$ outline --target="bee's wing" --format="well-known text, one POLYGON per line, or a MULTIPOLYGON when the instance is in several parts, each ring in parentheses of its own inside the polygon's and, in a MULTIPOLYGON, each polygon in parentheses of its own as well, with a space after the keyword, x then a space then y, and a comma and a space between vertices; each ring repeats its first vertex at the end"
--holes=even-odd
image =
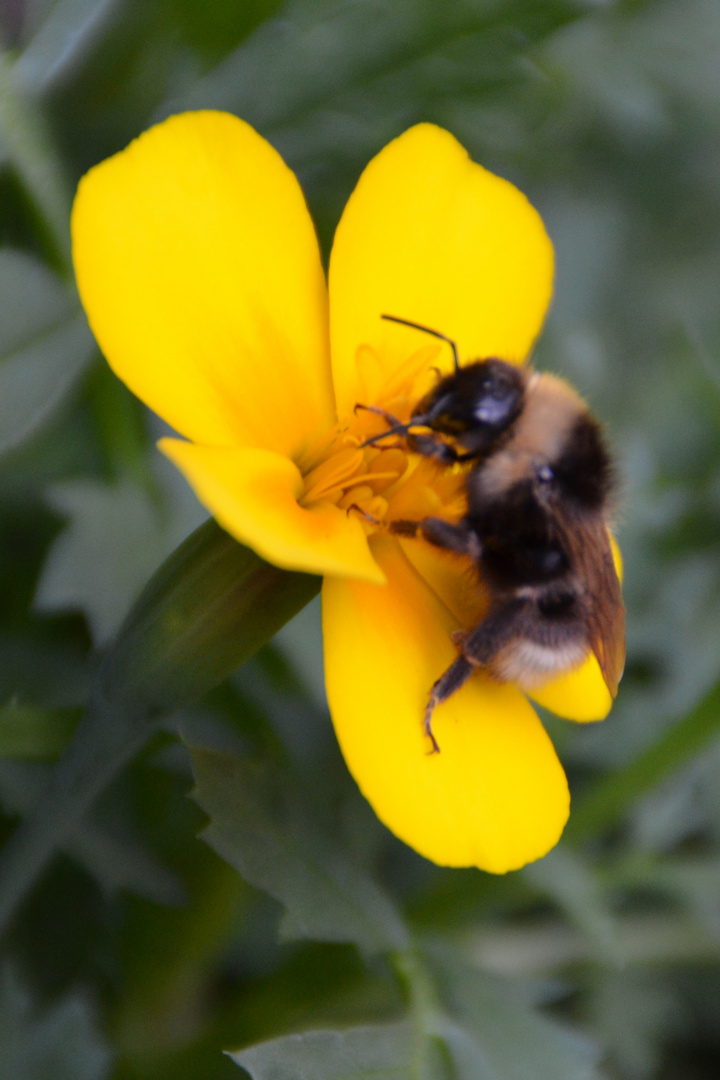
POLYGON ((588 604, 588 625, 591 648, 597 659, 604 679, 611 694, 615 696, 625 663, 625 612, 620 585, 613 558, 609 535, 605 521, 600 518, 580 523, 568 531, 568 538, 579 574, 585 587, 588 604))

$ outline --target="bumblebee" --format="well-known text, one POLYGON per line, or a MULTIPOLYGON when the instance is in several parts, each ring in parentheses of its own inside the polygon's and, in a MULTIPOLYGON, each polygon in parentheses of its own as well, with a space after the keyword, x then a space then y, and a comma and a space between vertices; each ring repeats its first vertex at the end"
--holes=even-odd
POLYGON ((578 394, 560 378, 491 357, 460 365, 456 343, 437 330, 386 314, 385 319, 406 325, 446 341, 453 351, 454 371, 445 377, 416 405, 408 424, 383 411, 389 429, 367 441, 374 444, 392 435, 404 437, 410 450, 446 463, 471 462, 465 481, 467 511, 457 524, 432 516, 419 521, 393 520, 388 530, 401 537, 421 537, 436 546, 471 558, 488 599, 487 613, 474 629, 453 636, 460 655, 431 688, 423 725, 436 753, 440 749, 432 731, 432 711, 462 686, 478 668, 496 679, 532 692, 555 677, 579 667, 591 651, 596 656, 607 687, 614 697, 623 670, 625 653, 624 607, 611 547, 608 516, 615 484, 613 464, 600 426, 578 394))

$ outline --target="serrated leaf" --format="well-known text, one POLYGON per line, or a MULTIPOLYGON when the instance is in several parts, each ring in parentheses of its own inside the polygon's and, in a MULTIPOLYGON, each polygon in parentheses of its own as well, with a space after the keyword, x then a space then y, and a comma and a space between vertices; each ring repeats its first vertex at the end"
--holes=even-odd
POLYGON ((107 641, 152 573, 168 550, 169 543, 165 521, 158 507, 144 490, 129 481, 111 485, 91 480, 80 480, 53 486, 46 497, 56 511, 69 519, 68 524, 53 545, 47 558, 36 592, 35 607, 44 612, 81 611, 86 615, 96 645, 107 641))
POLYGON ((286 777, 261 763, 210 750, 194 749, 192 755, 196 780, 195 799, 212 820, 203 833, 204 839, 250 883, 278 899, 287 908, 282 927, 283 936, 340 942, 352 942, 367 952, 394 951, 407 946, 407 933, 401 919, 390 900, 372 880, 308 820, 307 811, 286 777))
POLYGON ((64 850, 97 882, 106 894, 111 895, 121 890, 143 897, 161 905, 179 905, 187 902, 187 895, 179 878, 174 872, 157 862, 144 848, 140 842, 125 838, 121 839, 112 836, 101 826, 86 820, 79 825, 64 846, 64 850))
POLYGON ((598 1054, 590 1042, 533 1009, 511 985, 497 977, 467 966, 462 957, 448 951, 432 950, 431 956, 438 973, 444 999, 453 1022, 470 1033, 484 1059, 500 1080, 593 1080, 598 1054))
MULTIPOLYGON (((122 889, 162 904, 180 904, 186 899, 182 884, 174 873, 157 862, 132 835, 118 837, 112 834, 102 825, 87 819, 73 822, 60 846, 67 855, 84 868, 107 895, 122 889)), ((0 761, 0 804, 8 815, 27 817, 40 796, 48 776, 48 768, 35 763, 0 761)))
POLYGON ((225 533, 212 519, 195 531, 161 566, 142 593, 100 666, 93 686, 88 709, 67 751, 55 768, 42 797, 0 853, 0 931, 7 925, 35 880, 103 790, 158 729, 158 715, 201 698, 249 658, 317 593, 321 579, 313 575, 282 570, 269 564, 225 533))
POLYGON ((230 1058, 249 1072, 253 1080, 410 1080, 416 1073, 412 1068, 413 1037, 410 1024, 395 1024, 352 1028, 344 1031, 311 1031, 270 1040, 229 1054, 230 1058))
POLYGON ((0 1063, 3 1077, 14 1080, 102 1080, 109 1075, 110 1052, 97 1027, 93 1013, 86 1000, 78 994, 69 994, 41 1012, 34 1009, 29 996, 21 987, 10 969, 6 967, 0 976, 0 1063))
POLYGON ((39 428, 63 399, 96 350, 86 319, 72 295, 50 271, 31 256, 4 249, 0 254, 0 454, 12 450, 39 428))

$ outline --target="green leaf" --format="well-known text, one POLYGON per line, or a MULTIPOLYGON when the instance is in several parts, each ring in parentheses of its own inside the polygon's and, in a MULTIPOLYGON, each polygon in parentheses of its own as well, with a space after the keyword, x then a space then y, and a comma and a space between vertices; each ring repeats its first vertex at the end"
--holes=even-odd
MULTIPOLYGON (((470 1033, 480 1052, 499 1080, 592 1080, 596 1075, 597 1052, 588 1041, 534 1010, 510 985, 499 978, 467 966, 464 958, 455 953, 437 948, 430 951, 430 957, 438 973, 442 996, 453 1023, 470 1033)), ((457 1032, 450 1030, 450 1048, 457 1040, 457 1032)), ((442 1026, 438 1033, 443 1036, 442 1026)))
POLYGON ((68 518, 68 525, 53 544, 45 563, 35 596, 35 609, 46 612, 81 611, 87 618, 95 645, 103 645, 117 629, 135 599, 170 547, 168 522, 157 503, 146 491, 130 481, 108 484, 93 480, 79 480, 50 487, 46 499, 58 513, 68 518))
POLYGON ((96 350, 94 340, 76 300, 52 273, 30 256, 6 249, 0 252, 0 454, 13 449, 35 432, 47 419, 66 396, 96 350))
POLYGON ((125 837, 118 838, 110 834, 107 829, 91 821, 82 821, 76 827, 73 834, 65 843, 64 849, 100 886, 107 895, 112 895, 122 890, 150 900, 159 905, 179 905, 187 902, 186 893, 177 875, 154 859, 144 847, 141 840, 125 837))
POLYGON ((311 1031, 270 1040, 229 1054, 232 1060, 249 1072, 253 1080, 410 1080, 417 1075, 411 1067, 413 1040, 412 1028, 406 1023, 352 1028, 344 1031, 311 1031))
POLYGON ((33 256, 13 249, 0 249, 0 309, 2 316, 0 323, 0 357, 4 360, 11 354, 45 337, 49 332, 79 311, 77 300, 73 300, 71 293, 55 275, 33 256))
POLYGON ((212 820, 202 835, 215 851, 236 868, 247 881, 278 899, 287 908, 281 929, 284 936, 339 942, 352 942, 367 952, 403 950, 407 943, 407 932, 393 905, 376 884, 308 820, 307 809, 287 778, 261 763, 210 750, 194 749, 192 755, 196 779, 195 799, 212 820))
POLYGON ((298 155, 313 159, 321 148, 329 150, 335 128, 331 111, 323 124, 310 124, 304 134, 310 138, 308 147, 297 137, 301 122, 311 110, 338 109, 339 95, 350 110, 367 106, 368 98, 385 113, 349 129, 345 125, 343 139, 335 145, 336 153, 352 148, 361 152, 365 136, 376 139, 383 124, 422 97, 429 97, 438 81, 447 86, 433 61, 446 47, 472 41, 472 47, 464 57, 452 56, 453 86, 463 90, 507 76, 511 58, 531 42, 578 15, 579 7, 571 2, 526 3, 515 0, 490 4, 480 2, 450 5, 419 3, 415 0, 377 0, 351 5, 333 0, 318 3, 296 2, 287 6, 281 17, 266 24, 169 108, 171 112, 183 108, 223 108, 233 110, 261 129, 291 123, 295 131, 287 133, 298 155), (394 74, 393 95, 380 103, 376 98, 389 76, 394 74), (487 42, 471 38, 473 34, 487 34, 487 42))
POLYGON ((32 1006, 29 996, 20 986, 9 967, 5 967, 0 977, 0 1060, 3 1076, 13 1080, 102 1080, 109 1075, 110 1053, 104 1039, 99 1032, 92 1012, 87 1002, 80 994, 69 994, 41 1013, 32 1006))
POLYGON ((183 39, 205 59, 212 60, 224 55, 254 29, 268 19, 282 5, 282 0, 243 0, 242 4, 234 0, 216 0, 210 5, 193 0, 173 0, 164 6, 173 33, 180 32, 183 39))
MULTIPOLYGON (((120 1055, 131 1059, 138 1075, 156 1077, 158 1058, 164 1053, 176 1054, 179 1048, 198 1038, 198 1019, 202 1024, 208 1012, 208 988, 214 985, 219 970, 226 964, 229 948, 236 957, 238 928, 247 916, 247 899, 251 891, 238 875, 206 846, 192 843, 186 831, 181 839, 182 874, 188 897, 184 903, 171 908, 137 902, 125 905, 122 950, 122 966, 112 1012, 111 1024, 120 1055)), ((221 1059, 215 1034, 211 1061, 221 1059)), ((186 1075, 182 1067, 173 1077, 186 1075)), ((214 1069, 203 1075, 215 1077, 214 1069)), ((192 806, 193 820, 198 813, 192 806)))
POLYGON ((615 924, 600 880, 589 863, 579 855, 560 845, 542 859, 524 868, 523 875, 535 887, 554 900, 570 919, 586 936, 598 959, 605 963, 619 963, 619 955, 615 924))
POLYGON ((439 1016, 434 1029, 446 1046, 454 1067, 453 1080, 505 1080, 495 1070, 475 1036, 466 1029, 446 1016, 439 1016))
POLYGON ((720 857, 691 857, 686 855, 660 859, 644 858, 630 859, 628 866, 619 868, 626 882, 642 889, 657 889, 679 901, 693 912, 706 927, 710 936, 718 940, 720 936, 720 857))
MULTIPOLYGON (((682 1030, 688 1022, 671 987, 647 972, 639 971, 618 971, 611 968, 595 967, 588 971, 587 1013, 594 1030, 602 1040, 606 1053, 619 1068, 616 1075, 648 1080, 659 1075, 663 1043, 670 1037, 688 1038, 689 1032, 682 1030)), ((684 1070, 675 1075, 684 1076, 684 1070)))
POLYGON ((30 704, 25 704, 12 700, 0 709, 0 758, 39 759, 51 759, 56 757, 67 744, 76 722, 76 716, 66 713, 59 713, 30 704))
POLYGON ((61 0, 55 3, 37 31, 18 59, 16 66, 18 81, 25 91, 35 95, 51 91, 73 74, 106 31, 112 27, 125 0, 61 0))
MULTIPOLYGON (((119 890, 127 891, 162 904, 176 904, 185 902, 185 893, 176 875, 158 863, 132 834, 117 836, 104 825, 90 819, 71 822, 60 846, 65 853, 86 870, 107 895, 111 895, 119 890)), ((35 764, 6 761, 0 763, 0 804, 8 815, 24 817, 31 813, 33 806, 42 793, 48 770, 35 764)))
POLYGON ((54 769, 42 798, 0 854, 0 933, 30 888, 100 793, 157 730, 157 716, 199 698, 233 672, 319 591, 319 577, 285 571, 270 565, 222 531, 212 520, 194 532, 155 574, 124 623, 98 672, 88 709, 67 751, 54 769))
POLYGON ((18 75, 14 61, 6 54, 0 54, 0 151, 6 156, 40 221, 39 239, 44 240, 49 256, 70 278, 72 274, 69 221, 72 201, 71 190, 66 178, 64 165, 55 149, 48 122, 36 99, 26 92, 18 75))
POLYGON ((384 1029, 391 1033, 395 1072, 368 1057, 366 1047, 372 1045, 371 1031, 379 1043, 379 1029, 353 1029, 349 1032, 310 1032, 269 1041, 230 1055, 257 1080, 307 1080, 377 1076, 395 1076, 415 1080, 438 1080, 445 1076, 466 1080, 593 1080, 597 1055, 589 1043, 533 1011, 509 986, 468 966, 462 957, 433 949, 447 1008, 447 1012, 435 997, 435 987, 421 958, 408 952, 397 958, 409 995, 410 1021, 384 1029), (437 1055, 440 1044, 445 1047, 445 1057, 437 1055), (445 1061, 453 1066, 448 1073, 445 1061))
POLYGON ((578 803, 565 830, 565 839, 572 841, 590 838, 617 824, 620 817, 636 800, 681 767, 715 738, 720 726, 720 682, 691 711, 624 768, 599 781, 578 803))

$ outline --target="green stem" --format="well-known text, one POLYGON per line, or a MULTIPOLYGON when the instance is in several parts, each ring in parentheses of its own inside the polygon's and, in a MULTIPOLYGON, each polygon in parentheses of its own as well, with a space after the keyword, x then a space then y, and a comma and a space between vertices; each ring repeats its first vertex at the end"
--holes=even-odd
POLYGON ((720 730, 720 682, 708 695, 682 720, 626 767, 601 781, 579 801, 565 830, 565 839, 572 841, 585 840, 594 837, 617 822, 623 813, 640 797, 681 767, 715 738, 720 730))
POLYGON ((72 277, 72 270, 69 225, 71 202, 70 190, 63 176, 63 167, 54 149, 39 106, 18 86, 12 59, 6 54, 0 57, 0 139, 11 164, 42 223, 54 261, 68 277, 72 277))
POLYGON ((410 1020, 414 1031, 414 1043, 413 1056, 409 1074, 413 1080, 428 1080, 429 1060, 429 1041, 434 1035, 438 1027, 437 1020, 441 1010, 433 980, 419 954, 413 949, 393 954, 390 958, 394 968, 408 996, 410 1020))
POLYGON ((22 901, 51 859, 63 846, 94 801, 157 729, 157 724, 149 721, 138 724, 137 718, 119 713, 109 716, 107 710, 92 705, 78 727, 65 754, 52 773, 48 786, 29 815, 11 837, 0 855, 0 935, 6 930, 22 901))
POLYGON ((0 854, 0 935, 7 928, 24 897, 98 796, 157 730, 157 718, 166 712, 199 699, 247 660, 317 593, 321 580, 314 576, 281 570, 268 564, 228 536, 212 519, 193 533, 160 567, 135 605, 101 665, 86 716, 53 773, 43 795, 0 854))

